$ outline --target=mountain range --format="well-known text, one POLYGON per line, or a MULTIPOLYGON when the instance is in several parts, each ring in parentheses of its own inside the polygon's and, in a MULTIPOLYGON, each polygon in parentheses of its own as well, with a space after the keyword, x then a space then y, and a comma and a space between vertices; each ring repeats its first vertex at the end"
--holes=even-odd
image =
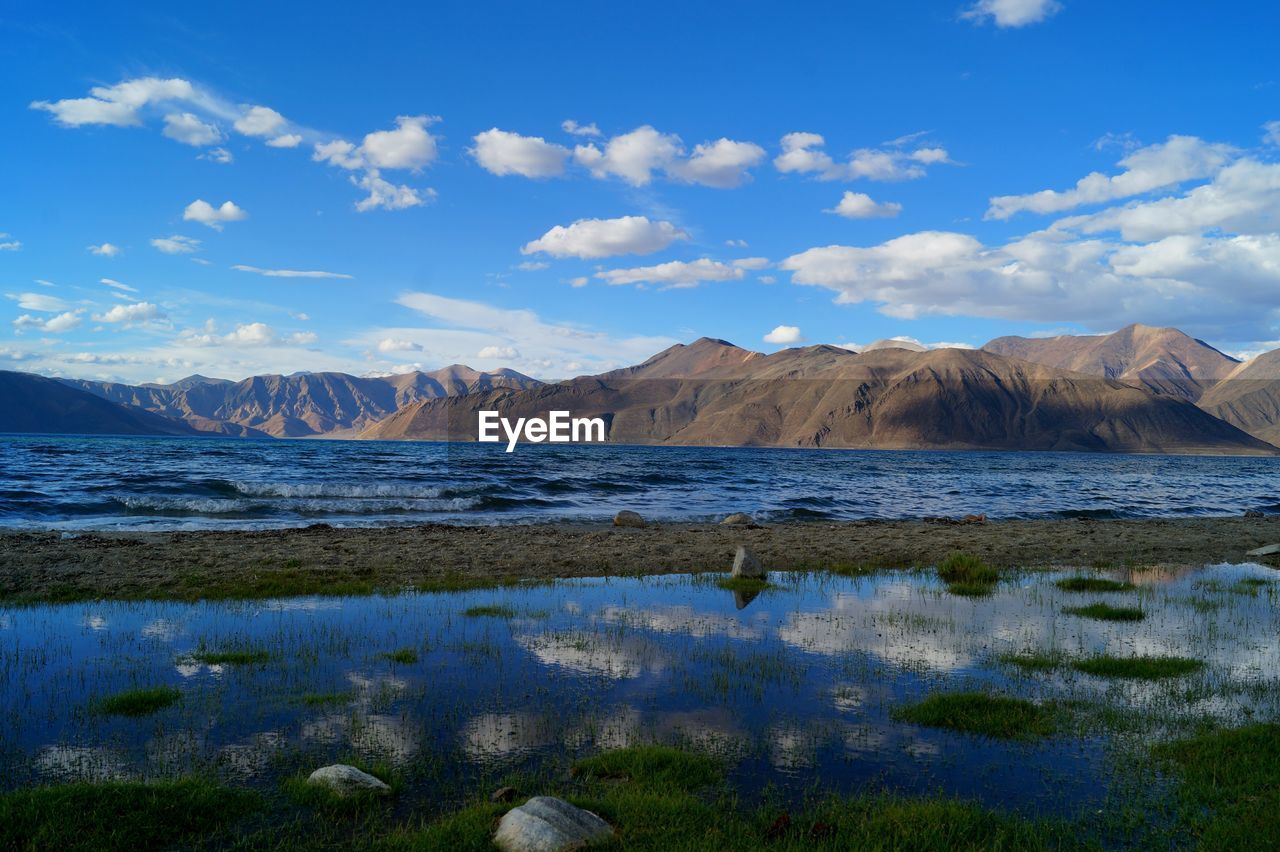
POLYGON ((618 443, 819 447, 1052 450, 1273 454, 1280 439, 1280 350, 1241 362, 1178 330, 1134 325, 1108 335, 995 339, 980 349, 928 349, 907 340, 881 340, 858 351, 825 345, 786 349, 768 355, 709 338, 672 347, 635 366, 547 385, 509 369, 483 373, 457 364, 440 370, 381 377, 326 373, 254 376, 238 382, 195 375, 171 384, 128 385, 0 372, 0 431, 384 439, 475 440, 477 411, 496 410, 506 418, 544 416, 552 409, 606 420, 608 440, 618 443))

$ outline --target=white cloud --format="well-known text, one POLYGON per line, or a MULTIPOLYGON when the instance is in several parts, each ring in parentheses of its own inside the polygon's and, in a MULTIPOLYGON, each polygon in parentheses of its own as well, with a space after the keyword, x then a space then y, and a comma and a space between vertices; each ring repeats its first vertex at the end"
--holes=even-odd
POLYGON ((228 222, 240 221, 247 218, 247 213, 231 201, 226 201, 219 207, 214 207, 202 199, 197 199, 189 204, 184 210, 183 219, 189 221, 195 221, 217 230, 221 230, 224 224, 228 222))
POLYGON ((358 212, 365 212, 376 209, 399 210, 423 205, 433 200, 436 194, 433 189, 427 189, 421 192, 414 188, 406 185, 396 185, 382 178, 376 170, 368 172, 360 178, 352 177, 352 183, 367 191, 369 195, 356 203, 355 208, 358 212))
POLYGON ((187 80, 147 77, 127 81, 111 86, 100 86, 90 89, 90 97, 60 100, 55 102, 37 101, 30 104, 31 108, 50 112, 58 124, 70 127, 90 125, 134 126, 140 123, 139 110, 148 105, 172 101, 186 102, 195 99, 197 92, 187 80))
POLYGON ((589 283, 589 278, 586 276, 578 276, 573 278, 569 282, 570 286, 577 288, 581 288, 587 286, 589 283))
POLYGON ((234 158, 231 152, 227 149, 223 147, 214 147, 200 154, 197 158, 224 165, 232 163, 234 158))
POLYGON ((1280 146, 1280 120, 1266 122, 1262 127, 1264 131, 1263 142, 1268 145, 1273 146, 1280 146))
POLYGON ((296 332, 289 335, 286 340, 289 344, 301 346, 311 345, 319 341, 319 336, 314 332, 296 332))
POLYGON ((7 298, 17 302, 20 308, 26 310, 31 310, 48 313, 65 311, 69 309, 68 303, 58 297, 37 293, 21 293, 19 294, 6 294, 7 298))
POLYGON ((370 165, 376 168, 401 169, 420 169, 428 165, 437 157, 437 139, 425 129, 436 119, 423 115, 413 116, 398 116, 396 120, 397 126, 394 130, 373 132, 365 135, 361 150, 370 165))
POLYGON ((565 163, 571 153, 568 148, 557 144, 549 143, 540 137, 523 136, 516 133, 493 128, 473 136, 475 146, 469 152, 482 167, 493 174, 501 176, 515 174, 530 178, 542 178, 558 176, 564 173, 565 163))
POLYGON ((260 321, 247 324, 238 324, 234 331, 224 336, 223 340, 227 343, 233 345, 258 346, 272 344, 275 340, 275 331, 268 325, 260 321))
POLYGON ((5 233, 0 233, 0 251, 17 251, 21 249, 22 243, 16 239, 12 239, 12 235, 5 233))
POLYGON ((793 344, 804 340, 799 327, 795 326, 779 325, 763 337, 764 342, 775 344, 793 344))
POLYGON ((902 211, 902 204, 894 202, 877 203, 868 194, 849 191, 845 191, 840 201, 836 207, 825 212, 831 212, 846 218, 859 219, 886 217, 895 217, 902 211))
POLYGON ((108 242, 105 242, 99 245, 90 245, 86 247, 86 250, 95 255, 111 258, 119 255, 121 251, 119 247, 108 242))
POLYGON ((702 282, 741 280, 744 276, 744 269, 704 258, 692 262, 674 261, 652 266, 609 270, 597 272, 595 276, 610 285, 622 285, 644 283, 660 284, 666 289, 695 287, 702 282))
POLYGON ((960 17, 980 23, 991 21, 999 28, 1016 28, 1042 22, 1062 9, 1062 5, 1056 0, 980 0, 963 12, 960 17))
POLYGON ((726 247, 737 248, 747 248, 748 245, 747 241, 740 239, 726 239, 724 243, 726 247))
POLYGON ((80 325, 82 310, 65 312, 49 318, 41 318, 26 314, 19 316, 11 322, 16 333, 20 333, 26 330, 34 330, 46 333, 56 334, 72 330, 80 325))
POLYGON ((526 261, 518 264, 516 268, 521 271, 539 271, 549 268, 550 264, 543 261, 526 261))
POLYGON ((354 170, 365 168, 367 164, 359 150, 353 143, 345 140, 338 139, 327 142, 314 144, 312 159, 318 162, 325 162, 343 169, 354 170))
POLYGON ((262 106, 245 107, 243 114, 235 120, 233 126, 236 131, 244 135, 254 137, 274 137, 287 125, 286 119, 278 112, 268 107, 262 106))
POLYGON ((201 243, 199 239, 178 235, 173 235, 166 238, 154 238, 150 242, 153 247, 166 254, 186 254, 198 251, 201 243))
POLYGON ((162 316, 157 306, 147 302, 137 302, 137 303, 117 305, 103 313, 93 315, 93 321, 114 324, 122 324, 125 328, 146 323, 162 316))
POLYGON ((760 257, 749 257, 734 260, 732 265, 740 269, 751 270, 758 270, 768 268, 771 264, 768 258, 760 257))
POLYGON ((130 293, 138 293, 137 289, 131 286, 110 278, 101 278, 100 283, 119 291, 130 293))
POLYGON ((855 150, 844 163, 835 161, 823 149, 826 140, 819 133, 795 132, 784 135, 781 140, 782 153, 774 159, 774 167, 781 173, 808 174, 825 181, 866 179, 877 181, 892 181, 916 179, 925 176, 927 165, 951 163, 948 153, 945 148, 919 146, 909 150, 904 146, 917 140, 921 134, 914 134, 892 141, 887 148, 864 148, 855 150))
POLYGON ((388 353, 418 351, 422 351, 423 347, 419 344, 408 340, 389 338, 384 338, 378 342, 376 347, 379 352, 388 353))
POLYGON ((572 257, 591 259, 627 254, 649 254, 665 248, 675 241, 688 239, 688 234, 667 221, 651 221, 645 216, 626 216, 612 219, 581 219, 567 226, 555 226, 538 239, 526 244, 520 251, 526 255, 541 252, 556 257, 572 257))
POLYGON ((282 269, 266 269, 248 265, 238 264, 231 266, 233 270, 255 273, 269 277, 292 278, 335 279, 352 279, 353 275, 323 271, 305 271, 282 269))
POLYGON ((282 148, 294 148, 299 146, 303 140, 302 136, 298 134, 284 134, 269 139, 266 143, 269 147, 282 148))
POLYGON ((1044 190, 1032 194, 992 197, 986 215, 987 219, 1007 219, 1019 212, 1050 213, 1068 210, 1082 205, 1103 203, 1138 195, 1213 175, 1231 160, 1235 150, 1231 145, 1208 143, 1196 137, 1174 135, 1165 142, 1134 150, 1118 162, 1125 170, 1118 175, 1110 176, 1094 172, 1079 180, 1074 188, 1066 191, 1044 190))
POLYGON ((754 143, 742 142, 722 138, 714 142, 698 144, 689 159, 671 164, 668 168, 668 172, 688 182, 716 188, 731 188, 739 186, 749 178, 748 170, 763 161, 765 157, 765 150, 754 143))
POLYGON ((508 360, 517 358, 521 355, 516 348, 509 346, 491 346, 482 347, 477 354, 477 358, 492 359, 506 359, 508 360))
POLYGON ((598 137, 602 135, 600 130, 594 123, 582 125, 571 119, 562 122, 561 127, 565 132, 574 135, 592 137, 598 137))
POLYGON ((164 117, 165 126, 162 132, 164 136, 184 144, 199 147, 209 146, 221 140, 223 135, 216 125, 204 122, 197 116, 189 112, 171 113, 164 117))

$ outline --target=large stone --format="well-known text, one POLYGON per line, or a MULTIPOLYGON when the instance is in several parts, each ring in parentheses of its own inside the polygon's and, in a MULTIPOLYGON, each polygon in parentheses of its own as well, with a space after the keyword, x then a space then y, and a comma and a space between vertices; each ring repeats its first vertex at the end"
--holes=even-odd
POLYGON ((738 512, 727 516, 721 521, 721 525, 753 525, 755 522, 752 516, 746 513, 738 512))
POLYGON ((350 765, 336 764, 317 769, 309 777, 309 783, 322 785, 343 796, 365 791, 388 792, 391 788, 381 780, 350 765))
POLYGON ((501 818, 493 843, 506 852, 562 852, 581 848, 611 836, 614 832, 610 825, 594 813, 576 807, 558 798, 543 796, 529 798, 525 804, 508 812, 501 818))
POLYGON ((740 545, 737 550, 732 569, 732 576, 737 578, 766 579, 766 572, 764 566, 747 545, 740 545))
POLYGON ((646 523, 642 516, 636 512, 629 510, 622 510, 617 513, 613 520, 613 525, 619 527, 628 527, 639 528, 644 527, 646 523))
POLYGON ((1246 556, 1266 556, 1280 553, 1280 544, 1269 544, 1247 552, 1246 556))

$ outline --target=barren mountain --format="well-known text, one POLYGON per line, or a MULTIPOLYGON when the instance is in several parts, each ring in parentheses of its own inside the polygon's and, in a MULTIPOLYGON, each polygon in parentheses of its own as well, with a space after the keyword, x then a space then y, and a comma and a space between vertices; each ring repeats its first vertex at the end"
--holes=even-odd
POLYGON ((1084 336, 1064 336, 1040 339, 1013 336, 997 338, 983 346, 984 351, 1059 368, 1138 384, 1157 393, 1176 395, 1196 402, 1207 390, 1234 370, 1240 363, 1203 342, 1173 328, 1159 328, 1135 324, 1108 335, 1084 336))
POLYGON ((1226 377, 1203 395, 1198 404, 1206 411, 1262 439, 1273 443, 1280 442, 1280 350, 1272 350, 1241 364, 1226 377))
POLYGON ((537 385, 537 381, 507 368, 488 373, 457 365, 431 372, 417 372, 381 377, 358 377, 341 373, 308 373, 256 376, 237 382, 193 376, 170 385, 128 385, 77 380, 62 380, 68 384, 113 401, 186 421, 199 430, 230 434, 285 437, 347 436, 415 401, 504 387, 521 388, 537 385))
POLYGON ((70 387, 57 380, 20 372, 0 371, 0 433, 39 433, 145 435, 192 435, 196 431, 186 424, 141 409, 114 403, 87 392, 70 387))
POLYGON ((892 347, 861 354, 825 345, 788 350, 765 356, 706 338, 687 346, 673 347, 639 366, 526 390, 502 390, 414 403, 363 432, 360 437, 382 439, 476 440, 478 410, 496 410, 508 418, 543 416, 550 410, 566 410, 576 417, 604 418, 608 440, 616 443, 820 447, 1060 450, 1271 454, 1275 448, 1173 396, 1158 395, 1120 381, 1035 364, 981 351, 949 349, 920 352, 892 347))

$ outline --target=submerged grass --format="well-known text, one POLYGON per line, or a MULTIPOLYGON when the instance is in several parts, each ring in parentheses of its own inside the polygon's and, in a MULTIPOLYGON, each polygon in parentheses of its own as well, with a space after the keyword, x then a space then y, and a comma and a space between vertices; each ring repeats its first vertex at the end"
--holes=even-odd
POLYGON ((1130 583, 1107 578, 1084 576, 1074 576, 1058 580, 1055 585, 1064 591, 1077 592, 1121 592, 1133 590, 1137 587, 1130 583))
POLYGON ((948 591, 959 596, 976 597, 988 595, 993 592, 1000 576, 999 571, 971 554, 956 551, 949 554, 937 567, 937 573, 947 586, 948 591))
POLYGON ((1046 736, 1054 732, 1053 716, 1050 710, 1026 700, 977 692, 934 694, 917 704, 899 708, 892 713, 895 719, 931 727, 939 727, 998 738, 1014 738, 1046 736))
POLYGON ((151 714, 174 704, 181 700, 182 694, 178 689, 170 687, 150 687, 132 689, 101 698, 92 704, 93 711, 97 713, 137 717, 151 714))
POLYGON ((416 649, 411 647, 405 647, 392 651, 383 653, 379 655, 382 659, 401 664, 410 665, 419 662, 419 655, 416 649))
POLYGON ((1038 651, 1020 653, 1001 655, 998 659, 1003 664, 1015 667, 1028 672, 1045 672, 1057 669, 1065 662, 1062 654, 1056 652, 1038 651))
POLYGON ((1072 667, 1083 673, 1104 677, 1151 680, 1181 676, 1195 672, 1203 668, 1205 663, 1197 659, 1173 656, 1144 656, 1122 657, 1102 655, 1073 662, 1072 667))
POLYGON ((463 611, 463 616, 474 618, 487 617, 507 619, 515 618, 517 614, 513 608, 503 605, 477 605, 469 608, 463 611))
POLYGON ((199 648, 189 655, 190 659, 208 665, 260 665, 269 662, 273 659, 273 655, 264 649, 245 647, 236 647, 232 648, 214 649, 199 648))
POLYGON ((1100 620, 1130 622, 1141 621, 1146 616, 1142 609, 1134 607, 1118 607, 1103 603, 1097 603, 1079 607, 1067 607, 1062 610, 1064 614, 1080 616, 1100 620))
POLYGON ((626 780, 645 787, 678 790, 690 792, 717 783, 722 777, 722 767, 718 761, 708 756, 661 745, 641 745, 603 753, 576 762, 573 766, 574 777, 597 779, 626 780))
POLYGON ((171 847, 211 838, 260 808, 262 799, 255 793, 229 788, 207 779, 189 779, 159 783, 122 783, 74 784, 21 790, 0 794, 0 848, 21 850, 66 849, 127 850, 171 847))

